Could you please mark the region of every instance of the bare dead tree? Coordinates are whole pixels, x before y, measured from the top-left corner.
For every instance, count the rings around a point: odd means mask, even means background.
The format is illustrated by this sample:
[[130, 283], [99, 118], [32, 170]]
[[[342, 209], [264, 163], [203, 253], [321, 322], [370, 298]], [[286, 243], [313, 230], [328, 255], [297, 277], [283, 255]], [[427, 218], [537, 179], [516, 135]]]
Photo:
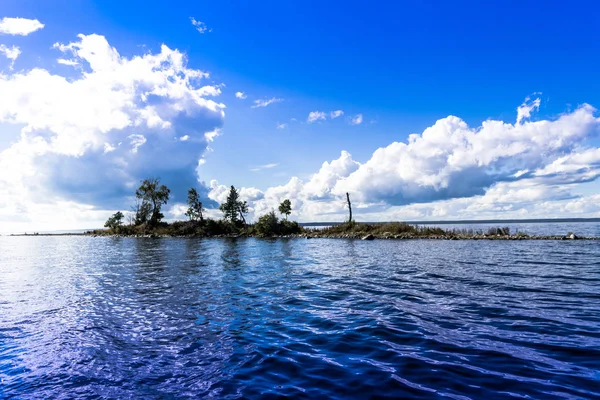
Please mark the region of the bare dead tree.
[[348, 191], [346, 194], [348, 207], [349, 211], [349, 218], [348, 222], [352, 222], [352, 210], [350, 198]]

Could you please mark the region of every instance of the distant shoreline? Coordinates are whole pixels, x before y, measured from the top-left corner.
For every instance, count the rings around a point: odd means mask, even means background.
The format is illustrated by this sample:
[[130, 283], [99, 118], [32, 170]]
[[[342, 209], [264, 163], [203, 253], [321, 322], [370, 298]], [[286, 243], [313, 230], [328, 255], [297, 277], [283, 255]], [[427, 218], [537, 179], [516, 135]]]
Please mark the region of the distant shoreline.
[[[496, 224], [508, 224], [531, 223], [573, 223], [596, 222], [600, 222], [600, 218], [549, 218], [545, 219], [499, 219], [477, 220], [449, 220], [427, 221], [406, 221], [407, 224], [414, 225], [445, 225]], [[346, 222], [299, 222], [299, 225], [304, 227], [319, 226], [332, 226], [344, 224]], [[357, 222], [357, 224], [372, 224], [387, 223], [385, 222]]]

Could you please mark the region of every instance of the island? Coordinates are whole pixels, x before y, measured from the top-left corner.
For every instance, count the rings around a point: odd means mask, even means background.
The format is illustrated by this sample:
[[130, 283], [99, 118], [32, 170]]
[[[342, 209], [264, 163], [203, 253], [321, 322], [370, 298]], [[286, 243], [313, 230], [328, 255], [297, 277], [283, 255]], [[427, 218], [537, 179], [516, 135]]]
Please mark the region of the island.
[[292, 210], [292, 202], [288, 199], [283, 199], [278, 209], [281, 219], [274, 210], [259, 217], [255, 223], [247, 223], [245, 216], [248, 212], [248, 203], [240, 199], [240, 194], [235, 187], [231, 186], [226, 201], [218, 207], [223, 214], [223, 218], [217, 220], [204, 217], [204, 209], [198, 191], [194, 188], [189, 188], [187, 202], [188, 208], [185, 214], [189, 220], [168, 222], [163, 221], [162, 206], [168, 203], [171, 191], [156, 178], [144, 179], [136, 192], [136, 202], [127, 217], [121, 210], [109, 217], [105, 224], [105, 229], [89, 230], [82, 235], [95, 236], [143, 237], [194, 237], [199, 238], [218, 237], [301, 238], [357, 239], [364, 240], [387, 239], [472, 240], [600, 240], [600, 237], [585, 237], [568, 232], [564, 235], [530, 235], [524, 232], [511, 232], [509, 227], [495, 227], [484, 229], [444, 229], [436, 226], [418, 225], [400, 222], [361, 223], [352, 219], [352, 206], [349, 193], [345, 194], [350, 218], [345, 222], [321, 228], [302, 227], [298, 222], [287, 220]]

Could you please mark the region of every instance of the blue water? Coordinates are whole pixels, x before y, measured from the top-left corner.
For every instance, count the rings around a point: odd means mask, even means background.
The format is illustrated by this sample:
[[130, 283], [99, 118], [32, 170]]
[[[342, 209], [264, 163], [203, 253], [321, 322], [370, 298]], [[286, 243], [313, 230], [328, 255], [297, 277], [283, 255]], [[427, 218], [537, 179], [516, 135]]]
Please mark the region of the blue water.
[[150, 239], [71, 237], [0, 237], [0, 398], [108, 398], [169, 399], [193, 397], [222, 398], [430, 398], [476, 399], [527, 398], [600, 398], [600, 243], [588, 241], [403, 241], [208, 239]]

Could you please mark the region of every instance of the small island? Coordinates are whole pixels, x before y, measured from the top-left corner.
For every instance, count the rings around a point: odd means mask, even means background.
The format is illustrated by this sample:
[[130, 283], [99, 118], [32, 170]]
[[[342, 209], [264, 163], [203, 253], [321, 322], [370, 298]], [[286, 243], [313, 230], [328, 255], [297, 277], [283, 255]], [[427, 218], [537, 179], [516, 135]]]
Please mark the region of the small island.
[[343, 223], [319, 229], [302, 227], [298, 222], [287, 220], [293, 208], [290, 199], [283, 199], [278, 208], [282, 218], [273, 210], [261, 216], [252, 224], [247, 223], [245, 216], [248, 212], [248, 202], [240, 200], [238, 189], [231, 185], [226, 201], [218, 207], [223, 214], [223, 218], [217, 220], [204, 217], [204, 209], [198, 191], [194, 188], [189, 188], [187, 202], [188, 208], [185, 214], [189, 219], [185, 221], [164, 222], [161, 209], [169, 200], [170, 190], [156, 178], [144, 179], [136, 192], [136, 202], [127, 217], [121, 210], [109, 217], [105, 224], [105, 229], [87, 231], [83, 235], [98, 236], [163, 237], [247, 237], [270, 238], [305, 238], [356, 239], [366, 240], [383, 239], [479, 240], [600, 240], [598, 237], [580, 237], [570, 232], [565, 235], [531, 235], [521, 232], [511, 232], [508, 227], [496, 227], [485, 230], [461, 229], [443, 229], [439, 227], [413, 225], [405, 222], [362, 223], [352, 220], [352, 206], [349, 194], [346, 194], [349, 216], [348, 220]]

